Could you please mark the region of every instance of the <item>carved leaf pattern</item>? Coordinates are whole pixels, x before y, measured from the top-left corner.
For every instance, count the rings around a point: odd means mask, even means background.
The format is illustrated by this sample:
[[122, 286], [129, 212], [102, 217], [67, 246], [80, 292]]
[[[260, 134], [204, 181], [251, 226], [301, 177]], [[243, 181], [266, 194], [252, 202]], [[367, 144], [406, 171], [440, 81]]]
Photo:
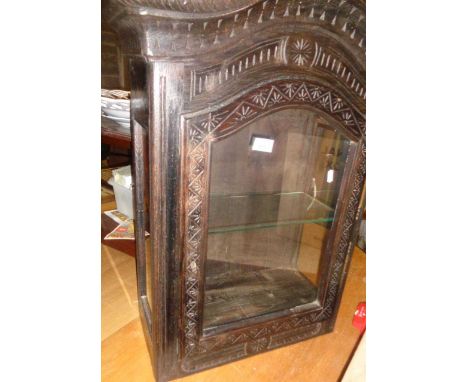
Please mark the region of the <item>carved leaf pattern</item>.
[[204, 138], [205, 137], [205, 133], [197, 128], [198, 127], [194, 126], [190, 129], [189, 133], [190, 137], [190, 141], [191, 145], [195, 146], [199, 144]]
[[[347, 204], [344, 222], [323, 309], [319, 312], [304, 313], [278, 323], [274, 321], [261, 328], [246, 328], [226, 337], [199, 340], [197, 331], [200, 321], [199, 313], [200, 295], [200, 262], [202, 245], [202, 218], [203, 205], [207, 203], [206, 164], [208, 152], [207, 137], [213, 134], [223, 134], [223, 128], [234, 129], [239, 128], [260, 113], [285, 104], [310, 104], [320, 109], [339, 121], [357, 137], [361, 137], [365, 128], [365, 119], [353, 111], [344, 99], [323, 86], [297, 80], [269, 84], [261, 87], [252, 94], [217, 111], [187, 121], [188, 135], [188, 209], [186, 217], [185, 251], [184, 344], [184, 356], [187, 360], [193, 353], [198, 354], [236, 344], [247, 343], [246, 351], [254, 353], [264, 350], [269, 346], [269, 338], [274, 335], [304, 328], [315, 328], [317, 334], [320, 330], [320, 321], [331, 317], [338, 291], [351, 236], [351, 232], [358, 208], [360, 195], [365, 177], [365, 146], [360, 154], [359, 167], [353, 181], [353, 190]], [[281, 339], [285, 344], [289, 339]]]
[[284, 101], [284, 99], [280, 92], [276, 91], [273, 91], [273, 93], [269, 100], [271, 103], [272, 104], [277, 104], [283, 101]]
[[318, 98], [321, 96], [321, 91], [320, 87], [316, 86], [312, 86], [314, 87], [309, 88], [309, 91], [313, 99], [317, 99]]
[[296, 90], [295, 84], [292, 83], [288, 83], [283, 86], [283, 91], [290, 99]]
[[304, 87], [302, 87], [299, 91], [297, 95], [297, 98], [302, 101], [307, 101], [305, 100], [309, 99], [309, 94], [306, 88]]
[[268, 343], [268, 339], [264, 337], [254, 341], [248, 342], [246, 344], [245, 348], [247, 353], [257, 353], [267, 349]]
[[236, 116], [236, 121], [242, 121], [251, 117], [258, 113], [249, 106], [242, 106], [239, 111], [236, 112], [237, 118]]
[[212, 113], [210, 113], [207, 119], [202, 121], [201, 124], [201, 125], [205, 131], [210, 132], [218, 125], [221, 119], [221, 116], [213, 116]]
[[365, 85], [361, 77], [349, 63], [347, 59], [338, 55], [333, 51], [321, 45], [311, 37], [307, 39], [301, 38], [295, 40], [292, 36], [292, 41], [288, 46], [288, 55], [290, 62], [299, 66], [304, 66], [304, 69], [312, 69], [326, 72], [332, 75], [340, 82], [362, 99], [365, 99]]
[[338, 110], [342, 108], [344, 104], [342, 99], [339, 97], [337, 97], [333, 99], [333, 105], [332, 107], [334, 111]]
[[[326, 94], [326, 95], [319, 99], [319, 102], [323, 108], [328, 109], [330, 108], [330, 98], [331, 98], [329, 94]], [[333, 110], [333, 108], [330, 109]]]
[[254, 94], [251, 98], [253, 102], [260, 105], [260, 106], [264, 106], [267, 98], [267, 95], [265, 91], [259, 91], [258, 93]]
[[235, 128], [240, 121], [245, 122], [267, 108], [286, 103], [292, 104], [297, 103], [304, 103], [313, 105], [326, 112], [331, 114], [342, 123], [349, 128], [352, 133], [357, 136], [361, 136], [365, 130], [363, 118], [357, 118], [354, 112], [344, 100], [343, 97], [337, 95], [322, 86], [314, 85], [300, 81], [289, 81], [278, 85], [272, 84], [268, 85], [257, 90], [249, 98], [253, 104], [246, 100], [236, 104], [228, 106], [219, 112], [207, 114], [208, 116], [192, 125], [192, 129], [197, 130], [195, 132], [189, 131], [189, 138], [194, 135], [192, 146], [200, 144], [200, 136], [196, 132], [203, 129], [206, 131], [214, 132], [223, 125], [222, 130], [230, 126]]

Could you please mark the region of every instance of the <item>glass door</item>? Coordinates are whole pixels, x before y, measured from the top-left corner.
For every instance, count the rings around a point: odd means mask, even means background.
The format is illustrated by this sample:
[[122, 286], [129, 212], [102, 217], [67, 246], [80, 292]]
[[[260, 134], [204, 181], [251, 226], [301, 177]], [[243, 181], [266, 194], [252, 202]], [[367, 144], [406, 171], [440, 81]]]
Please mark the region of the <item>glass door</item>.
[[207, 255], [205, 266], [203, 330], [208, 331], [225, 324], [241, 324], [242, 320], [288, 311], [306, 304], [317, 303], [320, 270], [331, 226], [335, 218], [335, 211], [350, 141], [337, 130], [335, 126], [319, 114], [307, 109], [291, 108], [277, 111], [253, 121], [234, 133], [211, 143], [210, 160]]

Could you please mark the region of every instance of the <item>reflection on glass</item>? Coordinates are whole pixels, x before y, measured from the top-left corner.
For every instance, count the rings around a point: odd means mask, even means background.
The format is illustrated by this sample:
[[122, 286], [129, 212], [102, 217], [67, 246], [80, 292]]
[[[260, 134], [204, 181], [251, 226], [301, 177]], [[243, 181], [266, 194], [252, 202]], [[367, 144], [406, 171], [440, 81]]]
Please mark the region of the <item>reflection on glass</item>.
[[312, 111], [301, 109], [288, 109], [260, 118], [237, 132], [217, 142], [212, 143], [211, 152], [210, 187], [207, 258], [205, 270], [205, 292], [203, 324], [204, 329], [240, 320], [296, 307], [316, 300], [320, 259], [324, 252], [327, 235], [334, 218], [335, 206], [350, 141], [340, 134], [324, 119]]

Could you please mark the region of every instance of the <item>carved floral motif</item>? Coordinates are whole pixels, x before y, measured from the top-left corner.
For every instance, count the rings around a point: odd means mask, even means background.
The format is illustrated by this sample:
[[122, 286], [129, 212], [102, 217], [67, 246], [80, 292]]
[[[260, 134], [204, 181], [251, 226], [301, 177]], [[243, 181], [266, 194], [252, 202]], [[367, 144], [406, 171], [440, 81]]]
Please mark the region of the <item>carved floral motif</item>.
[[215, 132], [222, 126], [221, 130], [224, 132], [228, 131], [240, 121], [246, 121], [258, 115], [261, 111], [285, 104], [301, 104], [312, 105], [330, 114], [340, 122], [346, 126], [351, 133], [356, 136], [363, 135], [364, 119], [347, 104], [342, 97], [333, 92], [327, 88], [304, 81], [285, 81], [280, 83], [268, 85], [258, 89], [246, 99], [228, 106], [217, 112], [209, 113], [206, 117], [199, 120], [191, 122], [191, 127], [189, 130], [189, 136], [197, 138], [192, 141], [192, 143], [200, 144], [200, 138], [199, 134], [202, 130], [206, 132], [208, 136]]
[[[305, 312], [288, 319], [262, 324], [255, 328], [240, 329], [229, 335], [199, 338], [201, 301], [200, 290], [202, 273], [201, 266], [204, 244], [203, 223], [207, 218], [205, 214], [208, 199], [206, 165], [208, 161], [208, 140], [231, 134], [239, 129], [251, 120], [278, 107], [300, 105], [310, 105], [324, 112], [341, 123], [352, 134], [358, 139], [365, 136], [365, 119], [357, 112], [340, 96], [324, 86], [304, 81], [293, 80], [277, 82], [262, 86], [236, 102], [228, 105], [220, 110], [187, 120], [188, 142], [187, 166], [188, 170], [187, 186], [189, 203], [186, 213], [185, 250], [184, 265], [185, 269], [184, 324], [184, 356], [187, 360], [194, 354], [202, 354], [227, 347], [245, 343], [245, 351], [230, 356], [234, 358], [265, 350], [270, 346], [275, 347], [288, 342], [295, 342], [294, 338], [306, 338], [317, 334], [321, 329], [318, 321], [325, 320], [331, 317], [340, 285], [351, 236], [351, 229], [358, 212], [359, 199], [365, 176], [365, 145], [359, 157], [359, 164], [353, 182], [352, 192], [346, 206], [345, 220], [340, 233], [339, 246], [332, 264], [330, 282], [327, 288], [325, 301], [322, 310], [313, 312]], [[274, 336], [282, 336], [276, 340], [277, 345], [271, 342]]]
[[310, 59], [312, 54], [312, 50], [310, 42], [302, 38], [294, 41], [291, 47], [291, 55], [294, 62], [298, 65], [306, 65]]
[[365, 100], [365, 86], [356, 73], [354, 69], [335, 53], [315, 42], [312, 39], [302, 38], [292, 40], [288, 45], [288, 55], [289, 61], [298, 66], [304, 67], [304, 69], [313, 68], [326, 72], [332, 75], [338, 80], [346, 85], [352, 91]]
[[268, 343], [269, 343], [268, 338], [263, 337], [257, 340], [249, 342], [246, 343], [245, 347], [246, 353], [250, 354], [250, 353], [254, 354], [262, 351], [267, 349]]
[[[237, 81], [248, 71], [261, 65], [272, 67], [287, 65], [296, 72], [324, 73], [341, 86], [351, 90], [363, 100], [365, 96], [365, 78], [358, 69], [364, 59], [365, 43], [365, 9], [361, 0], [234, 0], [229, 3], [215, 0], [112, 0], [109, 21], [119, 29], [125, 49], [133, 54], [143, 55], [152, 60], [160, 58], [171, 60], [175, 57], [184, 62], [196, 62], [200, 56], [212, 55], [204, 61], [210, 67], [193, 69], [189, 92], [192, 98], [214, 89], [227, 81]], [[210, 139], [220, 138], [233, 133], [261, 115], [281, 107], [311, 106], [335, 119], [359, 140], [365, 136], [365, 118], [340, 95], [325, 86], [305, 81], [281, 81], [263, 86], [221, 109], [188, 119], [185, 126], [184, 152], [181, 158], [186, 158], [183, 187], [185, 199], [183, 242], [182, 328], [181, 351], [186, 366], [193, 360], [208, 355], [202, 362], [193, 362], [193, 369], [202, 369], [316, 335], [328, 329], [325, 320], [331, 317], [342, 281], [346, 257], [351, 248], [352, 229], [358, 212], [359, 202], [365, 176], [365, 145], [361, 145], [362, 150], [357, 160], [358, 165], [350, 181], [352, 191], [343, 202], [343, 220], [337, 232], [338, 238], [331, 265], [330, 274], [322, 310], [314, 312], [305, 312], [218, 335], [200, 338], [201, 320], [203, 258], [206, 235], [208, 192], [208, 156]], [[332, 34], [347, 46], [351, 46], [354, 58], [350, 60], [333, 50], [333, 44], [321, 46], [311, 33], [278, 35], [276, 25], [291, 27], [299, 24], [311, 26], [310, 31], [321, 31], [322, 36]], [[242, 41], [250, 41], [249, 36], [275, 30], [265, 34], [269, 40], [214, 65], [212, 57], [220, 51], [240, 46]]]
[[[192, 72], [192, 79], [191, 96], [194, 97], [213, 90], [224, 82], [232, 80], [252, 69], [262, 65], [276, 65], [280, 66], [289, 65], [297, 66], [304, 70], [324, 72], [332, 76], [343, 84], [352, 92], [362, 99], [366, 97], [364, 80], [345, 59], [329, 49], [325, 48], [311, 37], [301, 37], [294, 35], [270, 41], [265, 42], [221, 64], [209, 68], [197, 69]], [[282, 89], [290, 97], [291, 89]], [[253, 101], [258, 104], [261, 98], [257, 99]]]
[[242, 121], [254, 116], [257, 112], [253, 110], [250, 106], [246, 106], [244, 105], [236, 112], [237, 118], [236, 116], [236, 121]]

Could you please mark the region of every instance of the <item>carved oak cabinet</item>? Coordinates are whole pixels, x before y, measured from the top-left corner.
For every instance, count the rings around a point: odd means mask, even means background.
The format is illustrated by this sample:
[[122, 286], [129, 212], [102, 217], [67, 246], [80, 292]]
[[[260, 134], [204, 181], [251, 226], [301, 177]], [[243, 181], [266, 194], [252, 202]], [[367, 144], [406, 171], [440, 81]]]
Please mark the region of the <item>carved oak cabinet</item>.
[[360, 218], [365, 176], [365, 5], [359, 0], [193, 0], [111, 0], [103, 2], [103, 15], [117, 32], [130, 63], [131, 97], [131, 119], [134, 155], [135, 203], [138, 290], [141, 315], [156, 380], [165, 381], [332, 331], [355, 238], [355, 229]]

